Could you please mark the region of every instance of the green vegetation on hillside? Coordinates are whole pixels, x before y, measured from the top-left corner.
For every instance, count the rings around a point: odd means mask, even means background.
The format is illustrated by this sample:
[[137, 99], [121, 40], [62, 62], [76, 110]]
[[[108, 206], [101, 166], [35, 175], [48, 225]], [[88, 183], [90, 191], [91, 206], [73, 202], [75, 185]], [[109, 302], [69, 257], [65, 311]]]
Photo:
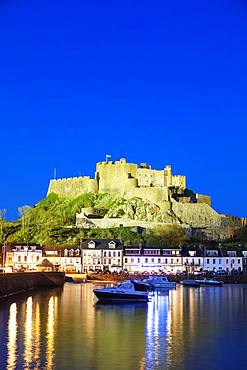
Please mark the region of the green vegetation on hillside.
[[[137, 228], [129, 227], [123, 227], [104, 229], [84, 229], [75, 227], [76, 213], [80, 212], [82, 207], [87, 208], [93, 208], [98, 213], [104, 216], [111, 217], [119, 217], [143, 219], [147, 218], [151, 219], [157, 212], [156, 206], [150, 203], [147, 207], [147, 203], [137, 198], [128, 200], [107, 194], [94, 194], [88, 193], [72, 199], [61, 197], [55, 194], [51, 194], [41, 201], [34, 207], [25, 206], [19, 207], [20, 219], [14, 222], [9, 222], [5, 221], [5, 209], [0, 215], [0, 244], [5, 239], [10, 243], [39, 243], [43, 245], [57, 245], [65, 244], [78, 245], [82, 239], [98, 239], [102, 238], [113, 239], [120, 239], [127, 245], [177, 245], [187, 243], [184, 229], [176, 225], [164, 225], [155, 229], [147, 229], [141, 232]], [[246, 227], [236, 240], [247, 241], [247, 236]]]
[[[88, 193], [73, 199], [60, 197], [55, 194], [51, 194], [41, 201], [34, 207], [24, 206], [19, 208], [20, 220], [11, 223], [2, 220], [1, 224], [0, 233], [1, 240], [2, 242], [4, 233], [9, 243], [17, 242], [38, 243], [45, 245], [66, 244], [78, 244], [82, 239], [91, 238], [96, 238], [121, 239], [127, 245], [137, 245], [141, 244], [154, 245], [176, 245], [185, 241], [185, 235], [183, 230], [176, 226], [166, 226], [152, 230], [148, 230], [139, 234], [135, 228], [128, 227], [124, 227], [105, 229], [79, 229], [74, 227], [75, 223], [76, 213], [80, 212], [82, 207], [92, 207], [100, 212], [104, 211], [109, 218], [111, 213], [115, 216], [121, 217], [123, 213], [131, 218], [139, 206], [139, 215], [141, 207], [145, 203], [141, 200], [135, 198], [129, 201], [106, 194], [101, 194], [97, 195]], [[147, 215], [144, 213], [143, 218]]]

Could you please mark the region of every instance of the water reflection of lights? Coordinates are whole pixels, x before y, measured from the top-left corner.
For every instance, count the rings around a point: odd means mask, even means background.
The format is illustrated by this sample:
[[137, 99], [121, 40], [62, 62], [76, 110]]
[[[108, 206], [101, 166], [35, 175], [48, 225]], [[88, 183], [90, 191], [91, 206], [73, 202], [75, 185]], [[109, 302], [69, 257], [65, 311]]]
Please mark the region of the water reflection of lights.
[[48, 306], [48, 310], [47, 331], [47, 338], [46, 359], [46, 369], [48, 370], [53, 369], [54, 365], [54, 355], [55, 345], [54, 340], [55, 332], [54, 325], [55, 317], [55, 313], [57, 305], [57, 303], [56, 299], [52, 296], [49, 300]]
[[32, 297], [27, 298], [26, 307], [26, 312], [25, 329], [25, 333], [24, 352], [24, 357], [25, 365], [28, 369], [32, 362], [33, 351], [32, 328], [32, 310], [33, 302]]
[[167, 346], [168, 324], [169, 302], [169, 296], [168, 292], [159, 292], [155, 291], [153, 295], [152, 299], [148, 304], [147, 316], [146, 327], [146, 348], [145, 365], [145, 369], [154, 369], [164, 363], [165, 359], [163, 357], [161, 360], [161, 352], [163, 356], [165, 350]]
[[8, 354], [7, 361], [8, 367], [7, 365], [8, 370], [16, 369], [17, 344], [17, 332], [18, 328], [17, 321], [17, 307], [16, 303], [12, 303], [10, 307], [9, 313], [8, 330], [8, 346], [7, 344], [8, 350]]
[[38, 303], [37, 303], [36, 307], [35, 316], [35, 348], [34, 353], [35, 363], [37, 368], [40, 368], [40, 307]]

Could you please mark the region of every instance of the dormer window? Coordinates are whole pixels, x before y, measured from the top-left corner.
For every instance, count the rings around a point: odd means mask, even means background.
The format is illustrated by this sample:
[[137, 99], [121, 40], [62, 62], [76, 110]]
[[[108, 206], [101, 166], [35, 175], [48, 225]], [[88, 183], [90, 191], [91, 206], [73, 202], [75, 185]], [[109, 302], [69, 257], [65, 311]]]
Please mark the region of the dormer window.
[[244, 257], [247, 257], [247, 251], [244, 251], [242, 252]]
[[112, 241], [108, 243], [109, 248], [114, 249], [116, 245], [117, 244], [113, 241]]
[[91, 240], [88, 244], [88, 248], [92, 248], [90, 249], [95, 248], [95, 242]]
[[189, 256], [193, 257], [196, 256], [196, 251], [189, 251], [188, 254], [189, 252]]
[[218, 251], [216, 250], [207, 250], [207, 256], [210, 257], [217, 257], [218, 255]]
[[236, 257], [236, 251], [227, 251], [227, 255], [230, 257]]
[[66, 248], [64, 251], [64, 256], [67, 256], [68, 254], [68, 250]]

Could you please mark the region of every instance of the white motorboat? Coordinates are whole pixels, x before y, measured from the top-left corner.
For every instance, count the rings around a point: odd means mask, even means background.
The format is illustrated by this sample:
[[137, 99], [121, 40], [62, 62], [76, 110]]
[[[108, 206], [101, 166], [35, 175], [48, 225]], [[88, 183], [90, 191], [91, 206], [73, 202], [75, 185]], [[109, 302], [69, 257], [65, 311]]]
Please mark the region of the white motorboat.
[[127, 280], [113, 287], [107, 287], [99, 289], [93, 289], [94, 293], [100, 302], [147, 302], [149, 299], [148, 292], [139, 290], [132, 280]]
[[196, 287], [200, 287], [200, 283], [196, 280], [184, 280], [179, 283], [183, 285], [183, 286]]
[[157, 288], [174, 289], [176, 288], [176, 282], [170, 282], [166, 276], [162, 276], [152, 275], [153, 276], [149, 276], [149, 278], [143, 280], [144, 283], [148, 283], [153, 289]]
[[206, 279], [196, 280], [195, 281], [201, 285], [214, 286], [222, 286], [224, 284], [223, 281], [216, 280], [212, 279], [208, 279], [204, 278]]

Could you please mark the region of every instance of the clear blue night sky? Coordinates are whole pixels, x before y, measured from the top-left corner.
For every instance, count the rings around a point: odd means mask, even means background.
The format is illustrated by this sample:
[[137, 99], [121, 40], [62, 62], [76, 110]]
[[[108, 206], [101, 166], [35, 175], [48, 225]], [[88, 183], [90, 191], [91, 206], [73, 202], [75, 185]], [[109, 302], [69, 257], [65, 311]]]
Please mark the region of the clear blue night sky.
[[211, 194], [214, 208], [220, 212], [247, 217], [246, 189], [247, 185], [246, 156], [247, 122], [247, 2], [243, 0], [187, 0], [167, 1], [69, 0], [1, 0], [0, 5], [0, 73], [1, 175], [0, 208], [7, 208], [9, 219], [17, 216], [17, 207], [26, 204], [33, 205], [46, 195], [49, 180], [53, 175], [53, 168], [57, 167], [58, 177], [67, 177], [80, 175], [94, 175], [95, 162], [104, 160], [106, 153], [111, 154], [113, 159], [124, 157], [133, 162], [149, 162], [154, 168], [163, 168], [165, 164], [172, 164], [175, 173], [187, 175], [188, 186], [199, 193]]

